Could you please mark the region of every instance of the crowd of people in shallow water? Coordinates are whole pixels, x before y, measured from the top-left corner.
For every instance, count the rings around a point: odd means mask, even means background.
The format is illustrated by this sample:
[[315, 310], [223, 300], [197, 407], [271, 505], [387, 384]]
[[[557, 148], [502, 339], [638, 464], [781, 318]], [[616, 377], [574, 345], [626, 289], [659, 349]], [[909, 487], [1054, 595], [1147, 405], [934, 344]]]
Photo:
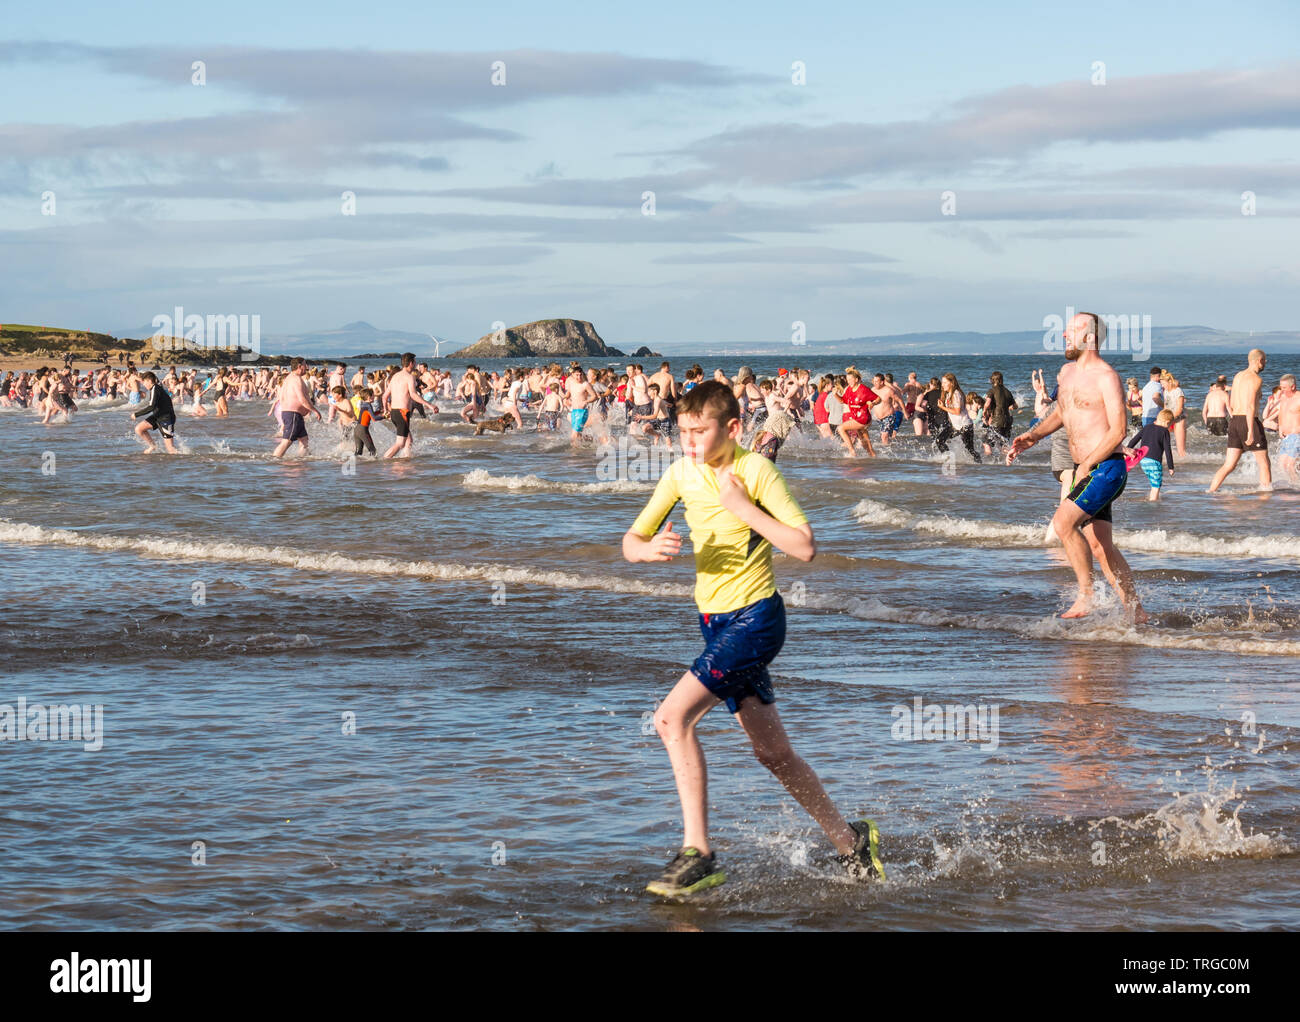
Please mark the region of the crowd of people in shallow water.
[[[891, 373], [874, 373], [868, 380], [852, 365], [842, 373], [816, 376], [802, 368], [779, 369], [774, 377], [759, 379], [748, 365], [731, 375], [694, 364], [678, 380], [667, 360], [649, 375], [641, 364], [628, 364], [624, 372], [554, 363], [487, 372], [474, 364], [459, 372], [432, 367], [406, 355], [402, 365], [350, 369], [343, 361], [313, 367], [298, 359], [289, 366], [141, 369], [131, 363], [80, 370], [70, 366], [7, 373], [0, 385], [0, 407], [34, 408], [43, 423], [72, 416], [81, 401], [122, 398], [138, 421], [136, 433], [151, 451], [155, 429], [173, 452], [177, 411], [196, 416], [228, 416], [231, 401], [265, 401], [279, 428], [277, 456], [297, 442], [307, 450], [306, 420], [313, 415], [351, 429], [356, 453], [379, 454], [369, 430], [376, 420], [388, 423], [396, 437], [386, 457], [411, 455], [411, 420], [447, 409], [478, 429], [567, 432], [576, 444], [588, 432], [601, 444], [621, 433], [672, 449], [678, 401], [707, 378], [732, 388], [742, 411], [745, 446], [773, 460], [792, 432], [833, 442], [847, 455], [873, 455], [903, 434], [929, 439], [940, 454], [959, 444], [973, 461], [1000, 455], [1008, 446], [1016, 412], [1033, 413], [1028, 426], [1047, 419], [1054, 407], [1055, 389], [1038, 369], [1031, 374], [1032, 407], [1022, 408], [1000, 372], [993, 372], [983, 393], [965, 389], [952, 372], [922, 381], [914, 371], [899, 383]], [[1145, 383], [1128, 377], [1125, 398], [1135, 435], [1125, 450], [1150, 481], [1150, 499], [1157, 499], [1164, 481], [1186, 455], [1190, 404], [1177, 376], [1153, 366]], [[1295, 381], [1288, 373], [1272, 389], [1259, 420], [1260, 434], [1238, 448], [1259, 453], [1264, 442], [1261, 483], [1270, 483], [1267, 439], [1280, 439], [1283, 473], [1294, 483], [1300, 438]], [[1231, 385], [1220, 375], [1209, 387], [1199, 407], [1200, 425], [1213, 436], [1230, 436]], [[1051, 466], [1066, 496], [1074, 482], [1067, 431], [1059, 429], [1052, 439]]]

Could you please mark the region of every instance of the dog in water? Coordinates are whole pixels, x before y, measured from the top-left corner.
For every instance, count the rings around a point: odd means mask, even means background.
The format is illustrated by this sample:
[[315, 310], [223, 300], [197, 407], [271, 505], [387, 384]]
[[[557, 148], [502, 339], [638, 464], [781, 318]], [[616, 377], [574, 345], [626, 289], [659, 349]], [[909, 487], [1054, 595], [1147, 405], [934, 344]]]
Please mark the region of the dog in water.
[[507, 430], [515, 427], [515, 422], [513, 416], [506, 414], [494, 419], [492, 419], [476, 424], [474, 436], [480, 436], [486, 431], [490, 431], [503, 434]]

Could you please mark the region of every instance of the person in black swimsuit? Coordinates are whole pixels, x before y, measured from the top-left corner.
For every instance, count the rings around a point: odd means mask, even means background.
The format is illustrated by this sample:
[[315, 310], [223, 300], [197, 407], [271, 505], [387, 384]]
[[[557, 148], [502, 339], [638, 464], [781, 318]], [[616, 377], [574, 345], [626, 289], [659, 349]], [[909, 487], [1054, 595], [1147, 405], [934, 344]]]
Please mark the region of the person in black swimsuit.
[[991, 388], [984, 402], [984, 454], [990, 457], [994, 446], [1000, 449], [1009, 442], [1013, 423], [1013, 412], [1018, 409], [1013, 393], [1003, 385], [1003, 374], [995, 370], [990, 376]]

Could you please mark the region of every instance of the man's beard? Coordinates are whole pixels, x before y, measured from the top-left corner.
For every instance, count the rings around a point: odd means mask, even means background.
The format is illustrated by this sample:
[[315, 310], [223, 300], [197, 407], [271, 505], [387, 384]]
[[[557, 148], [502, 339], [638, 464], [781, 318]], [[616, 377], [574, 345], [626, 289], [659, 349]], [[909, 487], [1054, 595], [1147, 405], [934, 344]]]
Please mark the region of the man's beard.
[[1064, 357], [1068, 360], [1073, 361], [1078, 359], [1083, 352], [1083, 349], [1070, 347], [1067, 347], [1064, 352]]

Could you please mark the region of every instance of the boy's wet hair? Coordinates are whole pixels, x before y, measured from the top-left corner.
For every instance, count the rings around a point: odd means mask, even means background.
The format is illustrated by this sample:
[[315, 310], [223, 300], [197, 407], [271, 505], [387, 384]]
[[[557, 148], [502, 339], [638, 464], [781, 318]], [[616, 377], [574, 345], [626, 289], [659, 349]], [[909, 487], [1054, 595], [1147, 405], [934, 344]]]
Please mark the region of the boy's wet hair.
[[1172, 423], [1174, 418], [1172, 411], [1166, 409], [1160, 411], [1157, 415], [1155, 421], [1158, 424], [1166, 427]]
[[678, 402], [677, 411], [679, 417], [685, 415], [700, 417], [710, 416], [724, 426], [732, 419], [740, 419], [740, 406], [730, 387], [715, 380], [708, 380], [697, 385]]

